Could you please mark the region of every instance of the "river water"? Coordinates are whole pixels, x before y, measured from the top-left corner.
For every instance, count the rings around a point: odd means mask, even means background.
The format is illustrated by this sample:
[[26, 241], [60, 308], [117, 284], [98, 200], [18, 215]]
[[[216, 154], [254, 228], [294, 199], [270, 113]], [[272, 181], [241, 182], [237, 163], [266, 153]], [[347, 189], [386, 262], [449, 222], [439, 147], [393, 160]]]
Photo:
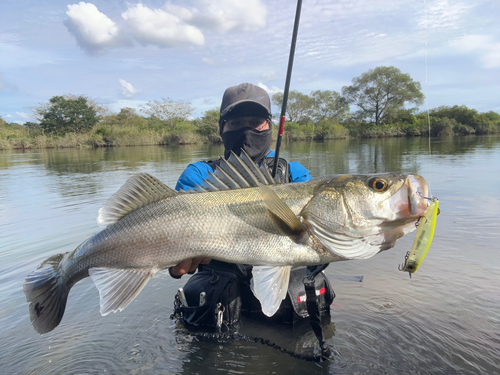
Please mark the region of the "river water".
[[[173, 310], [173, 296], [187, 279], [174, 280], [165, 272], [157, 274], [125, 311], [103, 317], [99, 313], [99, 294], [89, 277], [72, 287], [63, 321], [54, 331], [41, 336], [32, 328], [22, 287], [24, 278], [49, 256], [70, 251], [98, 230], [96, 219], [98, 209], [133, 173], [148, 172], [172, 187], [185, 166], [192, 161], [216, 157], [222, 153], [220, 146], [136, 147], [89, 150], [68, 149], [0, 152], [0, 373], [5, 374], [219, 374], [223, 373], [240, 374], [492, 374], [500, 372], [500, 136], [432, 138], [430, 155], [428, 139], [423, 138], [298, 142], [284, 145], [283, 157], [301, 162], [315, 176], [337, 173], [403, 172], [422, 174], [430, 184], [432, 194], [439, 197], [441, 210], [433, 244], [424, 262], [412, 279], [398, 269], [413, 241], [413, 233], [399, 240], [396, 247], [367, 260], [341, 262], [330, 265], [325, 272], [331, 278], [337, 297], [331, 307], [331, 322], [325, 328], [327, 343], [336, 353], [332, 361], [315, 363], [299, 360], [257, 343], [227, 340], [218, 342], [193, 336], [178, 327], [169, 317]], [[297, 352], [305, 351], [316, 342], [308, 327], [283, 327], [245, 319], [240, 332], [264, 338]], [[350, 281], [351, 276], [364, 276], [363, 282]]]

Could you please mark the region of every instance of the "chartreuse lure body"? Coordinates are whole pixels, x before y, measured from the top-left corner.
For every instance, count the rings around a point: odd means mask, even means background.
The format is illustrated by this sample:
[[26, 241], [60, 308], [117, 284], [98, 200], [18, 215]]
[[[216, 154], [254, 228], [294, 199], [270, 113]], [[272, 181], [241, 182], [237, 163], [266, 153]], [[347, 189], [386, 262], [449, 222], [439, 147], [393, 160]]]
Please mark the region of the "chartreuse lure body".
[[407, 255], [404, 266], [401, 270], [411, 273], [415, 273], [424, 259], [429, 249], [432, 242], [435, 230], [437, 215], [439, 213], [438, 204], [438, 198], [433, 198], [430, 202], [428, 209], [419, 221], [414, 242], [411, 250]]

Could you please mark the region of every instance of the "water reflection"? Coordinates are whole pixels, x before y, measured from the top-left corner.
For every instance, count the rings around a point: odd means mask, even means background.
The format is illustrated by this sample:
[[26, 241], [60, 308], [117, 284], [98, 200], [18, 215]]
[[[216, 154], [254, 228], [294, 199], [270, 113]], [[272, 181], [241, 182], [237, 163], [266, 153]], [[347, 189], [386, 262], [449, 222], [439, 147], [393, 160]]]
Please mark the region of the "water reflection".
[[[311, 366], [311, 362], [295, 358], [270, 347], [278, 344], [282, 348], [299, 355], [310, 356], [317, 354], [317, 339], [307, 320], [294, 325], [273, 325], [268, 322], [254, 319], [244, 316], [239, 327], [238, 334], [248, 339], [242, 340], [228, 339], [218, 340], [203, 337], [196, 333], [187, 333], [186, 329], [181, 328], [176, 332], [178, 341], [188, 348], [187, 355], [182, 367], [182, 373], [189, 374], [203, 374], [232, 373], [251, 368], [254, 373], [266, 373], [272, 371], [279, 373], [296, 373], [327, 374], [330, 366], [329, 362], [316, 363]], [[329, 340], [335, 335], [335, 323], [326, 321], [323, 325], [324, 339]], [[270, 341], [267, 345], [250, 341], [254, 339], [261, 339]], [[333, 353], [332, 360], [340, 360], [340, 356], [332, 346]], [[316, 371], [311, 371], [312, 367]]]
[[[99, 373], [236, 373], [394, 373], [458, 373], [462, 374], [497, 373], [500, 354], [500, 253], [497, 248], [500, 241], [500, 172], [500, 137], [496, 136], [432, 138], [432, 157], [429, 153], [427, 138], [404, 138], [283, 143], [283, 157], [301, 162], [316, 176], [337, 173], [409, 172], [421, 174], [432, 182], [433, 194], [439, 196], [442, 209], [433, 245], [426, 260], [412, 280], [397, 270], [413, 240], [410, 236], [401, 239], [395, 248], [366, 261], [337, 262], [325, 270], [331, 278], [337, 297], [331, 308], [333, 332], [326, 342], [340, 352], [333, 362], [318, 364], [301, 361], [259, 344], [244, 342], [208, 342], [180, 333], [169, 319], [174, 293], [186, 281], [172, 279], [164, 272], [153, 278], [133, 303], [121, 313], [100, 317], [98, 292], [89, 278], [77, 284], [70, 294], [66, 313], [60, 327], [41, 337], [32, 329], [22, 288], [23, 278], [48, 256], [69, 251], [98, 230], [95, 220], [99, 207], [135, 172], [149, 172], [172, 187], [187, 164], [197, 160], [217, 157], [223, 152], [219, 145], [181, 146], [171, 148], [151, 146], [88, 150], [65, 149], [28, 152], [0, 151], [0, 366], [6, 374]], [[297, 336], [280, 328], [245, 322], [241, 331], [252, 336], [260, 335], [297, 351], [306, 344], [311, 332], [302, 332]], [[339, 275], [364, 275], [364, 282], [351, 282], [332, 277]]]
[[[224, 153], [222, 145], [145, 146], [87, 149], [45, 149], [34, 152], [22, 151], [0, 151], [0, 169], [17, 168], [24, 165], [43, 165], [47, 171], [53, 172], [57, 175], [88, 174], [110, 171], [119, 168], [137, 170], [148, 164], [159, 164], [178, 163], [184, 165], [197, 160], [217, 158]], [[318, 170], [318, 177], [327, 173], [374, 173], [392, 171], [401, 171], [419, 166], [408, 159], [408, 156], [423, 155], [429, 154], [429, 139], [421, 137], [408, 138], [364, 139], [347, 139], [319, 142], [315, 141], [284, 143], [281, 154], [290, 160], [299, 160], [307, 167]], [[479, 149], [495, 149], [500, 143], [497, 135], [483, 136], [443, 137], [431, 139], [432, 155], [462, 155], [475, 152]]]

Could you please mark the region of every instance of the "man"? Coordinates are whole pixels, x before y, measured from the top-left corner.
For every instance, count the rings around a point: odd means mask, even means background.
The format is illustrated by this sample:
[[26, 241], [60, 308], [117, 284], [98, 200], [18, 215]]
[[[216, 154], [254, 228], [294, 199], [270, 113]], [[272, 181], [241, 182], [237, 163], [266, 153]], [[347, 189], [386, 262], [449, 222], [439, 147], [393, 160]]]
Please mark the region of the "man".
[[[205, 311], [210, 309], [204, 301], [205, 297], [209, 301], [218, 300], [225, 301], [224, 319], [231, 323], [239, 319], [239, 310], [246, 307], [251, 310], [260, 309], [249, 289], [252, 266], [231, 264], [203, 258], [196, 258], [183, 261], [168, 270], [173, 278], [178, 278], [187, 273], [194, 273], [199, 266], [199, 272], [190, 279], [184, 288], [186, 296], [182, 296], [188, 306], [184, 306], [183, 316], [185, 321], [198, 325], [206, 324], [202, 321], [207, 314], [210, 320], [213, 314]], [[219, 130], [224, 144], [224, 155], [227, 160], [232, 150], [238, 156], [244, 150], [257, 165], [265, 165], [272, 168], [274, 160], [274, 151], [270, 150], [272, 138], [272, 119], [270, 99], [266, 91], [259, 87], [248, 83], [245, 83], [228, 88], [224, 93], [220, 110]], [[206, 162], [198, 161], [188, 166], [179, 178], [175, 190], [185, 190], [201, 184], [206, 177], [217, 168], [217, 161]], [[289, 162], [279, 157], [278, 176], [281, 183], [309, 181], [311, 177], [308, 170], [297, 162]], [[214, 284], [220, 285], [219, 289], [213, 291]], [[227, 311], [232, 309], [237, 312]]]

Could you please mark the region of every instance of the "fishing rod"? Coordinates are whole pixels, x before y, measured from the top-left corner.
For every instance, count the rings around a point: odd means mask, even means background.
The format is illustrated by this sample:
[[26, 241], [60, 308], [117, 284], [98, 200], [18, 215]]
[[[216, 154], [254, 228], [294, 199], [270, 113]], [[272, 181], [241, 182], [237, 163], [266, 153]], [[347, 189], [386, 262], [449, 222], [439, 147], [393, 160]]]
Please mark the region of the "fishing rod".
[[[315, 281], [315, 276], [329, 265], [329, 263], [307, 268], [307, 276], [303, 281], [306, 294], [307, 308], [311, 326], [318, 340], [321, 353], [320, 359], [327, 359], [331, 357], [332, 352], [324, 340], [321, 325], [319, 307], [316, 294]], [[301, 10], [302, 0], [298, 0], [296, 11], [288, 64], [287, 73], [283, 97], [280, 119], [279, 129], [275, 151], [274, 163], [272, 171], [272, 178], [276, 177], [280, 149], [284, 126], [286, 109], [289, 91], [294, 56]]]
[[290, 50], [286, 79], [284, 90], [283, 99], [280, 117], [280, 121], [278, 135], [275, 150], [274, 165], [273, 163], [272, 175], [273, 179], [276, 177], [279, 155], [283, 133], [288, 96], [290, 83], [293, 64], [296, 42], [300, 17], [302, 2], [302, 0], [298, 0], [297, 3], [294, 25]]

